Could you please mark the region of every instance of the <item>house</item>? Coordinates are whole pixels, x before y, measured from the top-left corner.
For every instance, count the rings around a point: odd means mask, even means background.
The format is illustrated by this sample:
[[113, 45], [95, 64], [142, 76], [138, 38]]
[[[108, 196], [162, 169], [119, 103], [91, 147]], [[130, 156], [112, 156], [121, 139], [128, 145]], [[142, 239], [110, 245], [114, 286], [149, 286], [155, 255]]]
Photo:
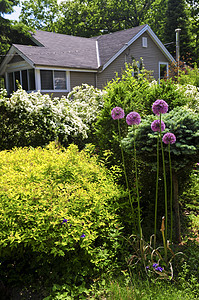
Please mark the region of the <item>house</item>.
[[162, 77], [166, 70], [168, 74], [168, 66], [170, 62], [175, 62], [174, 59], [148, 25], [142, 25], [134, 28], [103, 35], [91, 38], [78, 37], [55, 33], [51, 32], [39, 31], [32, 33], [32, 39], [36, 46], [13, 44], [5, 58], [0, 66], [0, 75], [4, 77], [6, 88], [9, 94], [16, 90], [16, 79], [20, 82], [23, 88], [28, 91], [35, 91], [39, 90], [43, 93], [50, 93], [58, 97], [69, 92], [75, 86], [85, 83], [101, 89], [109, 81], [114, 78], [116, 72], [120, 74], [121, 70], [125, 68], [125, 63], [132, 63], [134, 58], [138, 62], [142, 57], [144, 65], [147, 70], [153, 70], [153, 75], [157, 80]]

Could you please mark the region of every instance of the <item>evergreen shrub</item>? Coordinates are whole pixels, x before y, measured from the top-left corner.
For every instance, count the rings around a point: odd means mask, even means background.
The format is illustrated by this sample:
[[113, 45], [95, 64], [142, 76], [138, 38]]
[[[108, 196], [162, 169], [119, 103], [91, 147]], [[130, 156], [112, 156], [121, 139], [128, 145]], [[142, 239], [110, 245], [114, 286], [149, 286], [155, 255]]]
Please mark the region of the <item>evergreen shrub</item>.
[[117, 261], [116, 256], [119, 244], [118, 239], [121, 227], [117, 214], [118, 207], [117, 203], [121, 193], [120, 188], [114, 183], [113, 179], [102, 164], [98, 162], [95, 156], [91, 156], [87, 151], [79, 151], [76, 145], [70, 145], [68, 149], [59, 148], [52, 143], [46, 148], [17, 148], [13, 150], [1, 152], [0, 165], [0, 254], [1, 267], [0, 273], [4, 272], [4, 280], [16, 281], [25, 280], [29, 273], [38, 275], [41, 280], [53, 278], [54, 283], [59, 282], [60, 278], [69, 284], [81, 284], [82, 280], [86, 282], [104, 270], [110, 270]]

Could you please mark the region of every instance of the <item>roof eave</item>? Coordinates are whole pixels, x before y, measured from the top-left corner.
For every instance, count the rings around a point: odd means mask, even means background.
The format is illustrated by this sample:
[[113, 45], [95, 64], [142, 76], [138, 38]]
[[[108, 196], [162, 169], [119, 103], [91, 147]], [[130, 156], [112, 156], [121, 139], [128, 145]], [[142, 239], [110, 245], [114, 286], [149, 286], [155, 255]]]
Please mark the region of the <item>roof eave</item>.
[[150, 36], [163, 53], [171, 62], [176, 63], [175, 59], [173, 57], [168, 51], [165, 47], [152, 30], [149, 25], [146, 25], [127, 43], [113, 56], [104, 64], [101, 70], [102, 71], [103, 71], [121, 54], [134, 42], [145, 32], [147, 31]]

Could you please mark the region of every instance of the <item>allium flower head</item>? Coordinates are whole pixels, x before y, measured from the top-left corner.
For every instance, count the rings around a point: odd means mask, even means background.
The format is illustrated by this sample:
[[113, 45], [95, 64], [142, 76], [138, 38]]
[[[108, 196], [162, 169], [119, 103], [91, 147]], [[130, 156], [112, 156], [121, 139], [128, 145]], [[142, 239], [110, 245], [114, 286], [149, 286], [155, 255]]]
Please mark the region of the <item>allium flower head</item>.
[[141, 120], [141, 119], [140, 115], [136, 112], [131, 112], [127, 115], [126, 120], [127, 124], [130, 125], [139, 125], [139, 124]]
[[162, 139], [165, 144], [174, 144], [176, 142], [176, 138], [174, 134], [172, 133], [166, 133], [163, 137], [163, 139]]
[[[158, 132], [156, 131], [160, 132], [160, 120], [154, 120], [151, 125], [151, 129], [155, 132]], [[165, 129], [165, 124], [162, 120], [161, 122], [161, 131], [164, 131]]]
[[124, 118], [125, 114], [123, 109], [120, 107], [116, 107], [114, 108], [113, 108], [111, 112], [111, 117], [112, 115], [113, 120], [120, 119]]
[[163, 100], [158, 99], [153, 103], [152, 107], [153, 113], [156, 115], [160, 115], [160, 113], [163, 114], [167, 112], [168, 110], [168, 104]]

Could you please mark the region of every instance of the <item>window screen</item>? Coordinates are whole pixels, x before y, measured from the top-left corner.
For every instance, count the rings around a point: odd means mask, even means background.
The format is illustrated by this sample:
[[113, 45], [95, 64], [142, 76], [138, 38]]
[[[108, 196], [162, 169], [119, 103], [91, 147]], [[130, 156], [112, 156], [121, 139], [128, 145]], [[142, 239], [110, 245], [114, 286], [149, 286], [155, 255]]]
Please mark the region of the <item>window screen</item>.
[[29, 90], [35, 90], [35, 76], [34, 69], [30, 69], [28, 70], [29, 76]]
[[54, 88], [60, 90], [65, 90], [67, 88], [66, 85], [66, 72], [64, 71], [54, 71]]
[[27, 92], [28, 88], [28, 81], [27, 74], [27, 70], [23, 70], [22, 73], [22, 86], [23, 90], [26, 90]]
[[20, 71], [16, 71], [15, 73], [14, 71], [14, 84], [15, 82], [14, 90], [16, 91], [18, 88], [18, 84], [20, 84]]
[[42, 70], [40, 71], [41, 79], [41, 89], [44, 90], [53, 90], [53, 72], [50, 70]]
[[14, 90], [13, 74], [14, 73], [8, 73], [8, 84], [9, 94], [13, 92]]
[[162, 79], [166, 77], [167, 75], [167, 65], [165, 64], [160, 64], [160, 79]]

